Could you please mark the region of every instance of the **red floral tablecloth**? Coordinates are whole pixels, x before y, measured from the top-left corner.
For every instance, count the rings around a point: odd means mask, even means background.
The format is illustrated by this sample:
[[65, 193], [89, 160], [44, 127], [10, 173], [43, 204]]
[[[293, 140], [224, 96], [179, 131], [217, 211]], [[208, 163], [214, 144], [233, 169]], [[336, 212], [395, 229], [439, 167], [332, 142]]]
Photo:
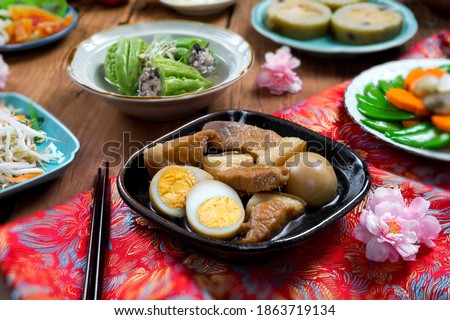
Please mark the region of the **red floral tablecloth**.
[[[250, 264], [226, 261], [200, 252], [153, 226], [126, 206], [118, 194], [113, 177], [111, 187], [111, 227], [109, 249], [107, 253], [103, 299], [358, 299], [450, 299], [450, 164], [419, 157], [396, 149], [365, 132], [349, 118], [343, 106], [343, 97], [348, 81], [291, 107], [279, 111], [275, 115], [295, 122], [342, 142], [357, 151], [368, 164], [373, 180], [373, 188], [398, 186], [407, 202], [419, 195], [431, 202], [429, 214], [435, 215], [441, 224], [442, 230], [434, 248], [421, 247], [416, 261], [372, 262], [365, 257], [365, 245], [354, 238], [353, 233], [365, 201], [338, 222], [309, 239], [305, 244], [289, 252], [265, 261]], [[80, 299], [82, 295], [90, 219], [89, 209], [92, 199], [92, 191], [87, 191], [68, 201], [15, 222], [0, 227], [0, 270], [16, 299]], [[450, 32], [442, 32], [419, 43], [403, 58], [418, 57], [441, 57], [446, 55], [450, 42]]]

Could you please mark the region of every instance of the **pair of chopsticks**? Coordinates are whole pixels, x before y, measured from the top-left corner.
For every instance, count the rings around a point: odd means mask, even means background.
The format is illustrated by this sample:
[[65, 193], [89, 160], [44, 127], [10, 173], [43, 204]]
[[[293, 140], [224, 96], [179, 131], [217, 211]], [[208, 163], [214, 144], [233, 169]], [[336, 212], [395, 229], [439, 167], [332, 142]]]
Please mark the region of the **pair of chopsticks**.
[[85, 300], [101, 300], [103, 284], [103, 280], [104, 258], [107, 245], [108, 247], [110, 213], [109, 215], [109, 163], [106, 162], [104, 170], [100, 167], [95, 180], [94, 189], [94, 199], [91, 211], [92, 215], [89, 246], [87, 256], [86, 274], [83, 298]]

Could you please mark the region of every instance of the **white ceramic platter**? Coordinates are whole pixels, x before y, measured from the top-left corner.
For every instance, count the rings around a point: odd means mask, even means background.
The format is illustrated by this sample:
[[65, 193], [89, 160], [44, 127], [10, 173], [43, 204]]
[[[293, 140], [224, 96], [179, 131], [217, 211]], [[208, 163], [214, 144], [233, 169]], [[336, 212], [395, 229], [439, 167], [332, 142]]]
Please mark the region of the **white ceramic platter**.
[[379, 79], [391, 80], [399, 75], [406, 76], [412, 70], [416, 68], [426, 68], [437, 67], [450, 64], [450, 60], [446, 59], [409, 59], [390, 62], [373, 67], [363, 72], [354, 79], [348, 87], [345, 93], [345, 106], [348, 112], [355, 122], [361, 126], [365, 130], [377, 137], [394, 146], [403, 150], [426, 157], [446, 161], [450, 161], [450, 149], [431, 150], [421, 149], [407, 146], [396, 142], [388, 138], [382, 133], [368, 127], [361, 122], [361, 119], [367, 118], [357, 110], [357, 103], [356, 94], [363, 94], [365, 86], [370, 82], [377, 83]]

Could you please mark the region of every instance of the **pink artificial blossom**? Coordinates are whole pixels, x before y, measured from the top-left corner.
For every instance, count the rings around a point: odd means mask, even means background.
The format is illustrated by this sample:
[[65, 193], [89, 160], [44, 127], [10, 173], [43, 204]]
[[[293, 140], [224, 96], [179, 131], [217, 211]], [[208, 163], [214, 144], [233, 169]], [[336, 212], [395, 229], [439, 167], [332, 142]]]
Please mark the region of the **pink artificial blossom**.
[[6, 86], [6, 82], [9, 75], [9, 68], [8, 64], [4, 61], [3, 57], [0, 53], [0, 90], [5, 88]]
[[296, 93], [300, 91], [302, 87], [302, 81], [293, 70], [294, 69], [300, 66], [300, 60], [291, 55], [290, 48], [286, 46], [283, 46], [274, 53], [270, 52], [266, 53], [265, 58], [266, 62], [262, 66], [263, 71], [257, 76], [256, 81], [259, 86], [269, 88], [271, 94], [280, 95], [286, 92], [292, 93]]
[[366, 249], [366, 256], [369, 260], [376, 261], [383, 261], [388, 260], [392, 262], [396, 262], [400, 256], [406, 261], [414, 261], [421, 241], [427, 246], [432, 247], [435, 245], [432, 240], [437, 238], [441, 228], [438, 220], [433, 216], [427, 214], [430, 203], [421, 197], [416, 198], [407, 206], [399, 189], [397, 187], [393, 189], [387, 188], [378, 188], [369, 195], [369, 200], [360, 217], [360, 223], [355, 227], [354, 234], [357, 239], [367, 244]]

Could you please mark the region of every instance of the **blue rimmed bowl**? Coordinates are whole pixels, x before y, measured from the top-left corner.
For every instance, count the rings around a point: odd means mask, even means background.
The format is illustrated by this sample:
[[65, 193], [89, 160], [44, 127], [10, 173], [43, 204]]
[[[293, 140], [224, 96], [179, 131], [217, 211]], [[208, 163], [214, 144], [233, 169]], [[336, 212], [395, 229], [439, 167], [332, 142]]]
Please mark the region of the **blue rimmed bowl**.
[[80, 146], [79, 142], [72, 132], [56, 118], [40, 105], [26, 97], [18, 93], [8, 92], [0, 93], [0, 103], [11, 106], [17, 111], [26, 115], [30, 115], [30, 107], [34, 108], [38, 118], [43, 118], [44, 122], [42, 130], [46, 132], [48, 136], [56, 140], [48, 140], [38, 146], [38, 150], [42, 150], [50, 146], [57, 151], [60, 157], [57, 161], [52, 161], [46, 164], [44, 173], [36, 177], [21, 183], [16, 184], [0, 191], [0, 199], [1, 199], [16, 193], [53, 179], [61, 175], [68, 167], [73, 160]]
[[74, 30], [78, 22], [78, 13], [73, 7], [69, 6], [68, 7], [67, 15], [72, 14], [73, 18], [72, 23], [59, 32], [49, 36], [35, 40], [25, 42], [21, 43], [0, 45], [0, 52], [11, 52], [22, 51], [32, 49], [39, 47], [44, 46], [57, 41], [65, 37]]
[[267, 9], [272, 0], [263, 0], [254, 7], [252, 11], [252, 18], [251, 22], [254, 29], [263, 36], [277, 43], [289, 46], [311, 54], [318, 54], [322, 56], [329, 56], [350, 57], [362, 54], [377, 52], [400, 46], [413, 37], [416, 33], [418, 29], [418, 23], [413, 13], [404, 5], [396, 1], [388, 0], [369, 0], [369, 2], [386, 6], [395, 10], [403, 16], [403, 25], [400, 33], [393, 39], [379, 43], [367, 45], [350, 45], [338, 42], [330, 32], [326, 35], [317, 39], [307, 40], [299, 40], [287, 37], [277, 33], [266, 27], [265, 20]]

